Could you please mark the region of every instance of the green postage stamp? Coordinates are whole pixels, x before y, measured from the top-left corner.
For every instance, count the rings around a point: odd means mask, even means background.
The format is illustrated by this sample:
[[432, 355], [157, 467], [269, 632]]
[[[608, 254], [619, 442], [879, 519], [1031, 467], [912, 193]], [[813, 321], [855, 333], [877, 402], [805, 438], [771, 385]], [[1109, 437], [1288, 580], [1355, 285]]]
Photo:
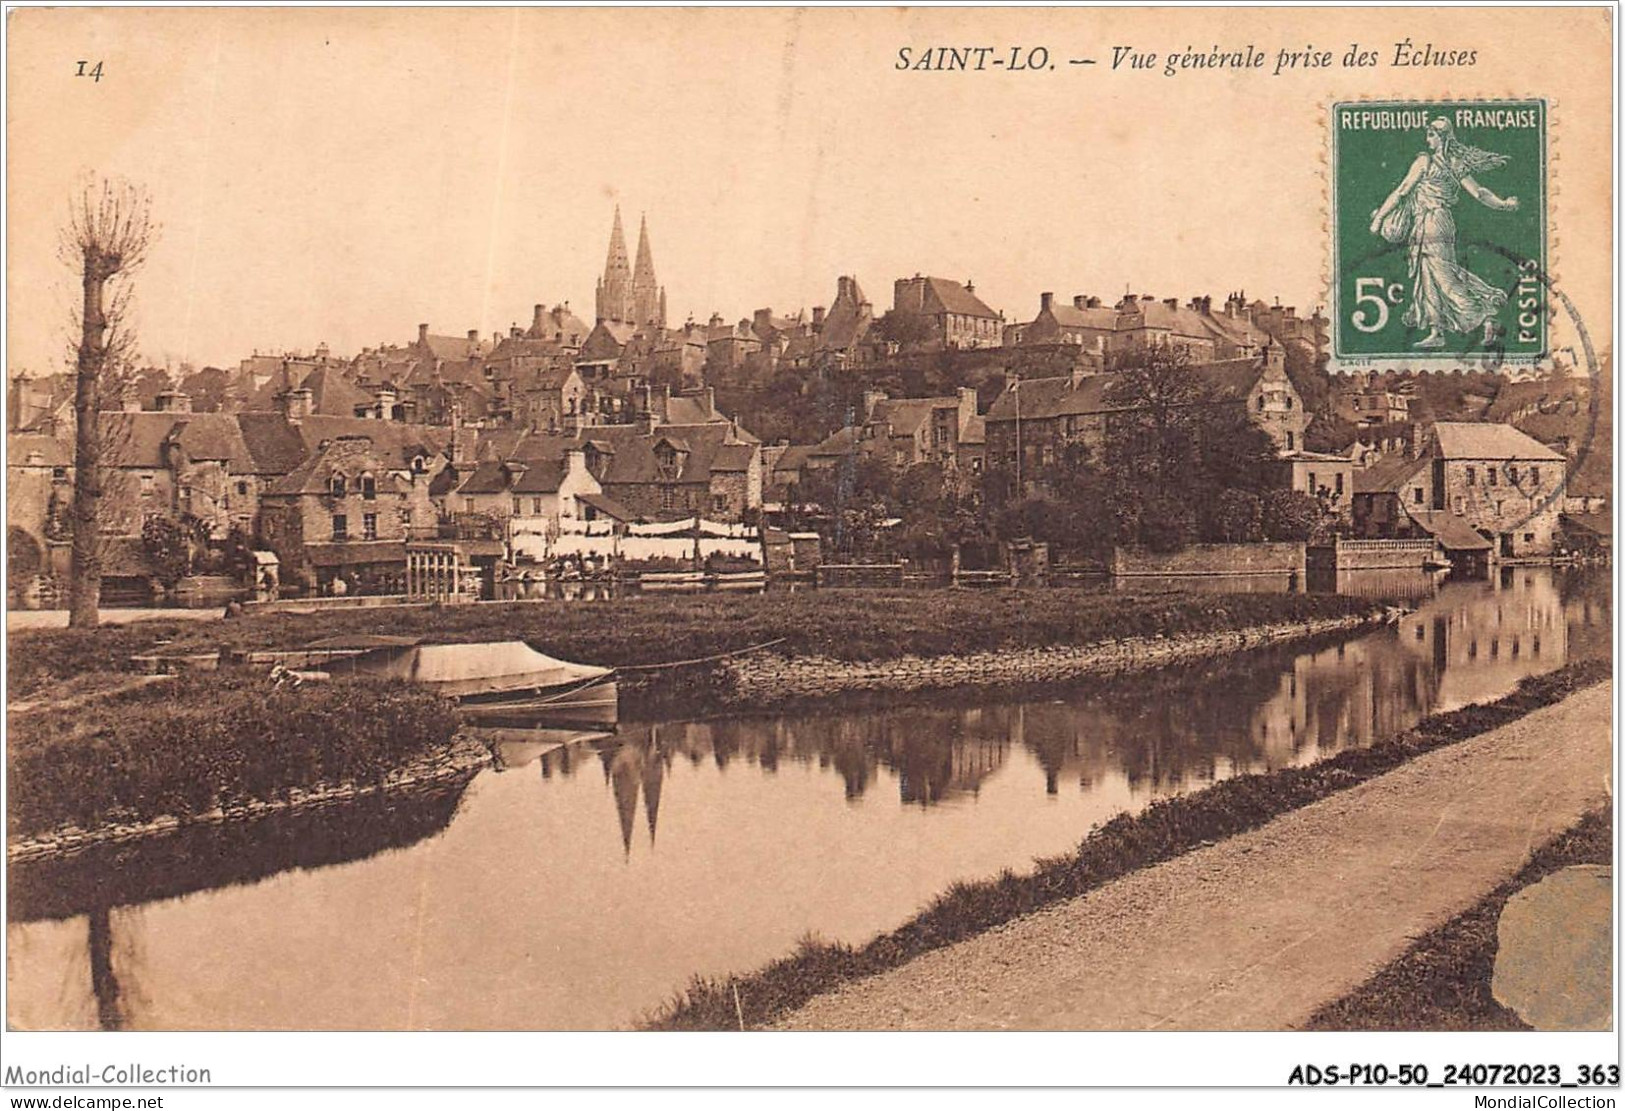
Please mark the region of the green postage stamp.
[[1334, 353], [1344, 366], [1400, 359], [1526, 363], [1540, 361], [1549, 350], [1546, 192], [1548, 105], [1541, 99], [1521, 100], [1367, 101], [1333, 104], [1331, 118]]

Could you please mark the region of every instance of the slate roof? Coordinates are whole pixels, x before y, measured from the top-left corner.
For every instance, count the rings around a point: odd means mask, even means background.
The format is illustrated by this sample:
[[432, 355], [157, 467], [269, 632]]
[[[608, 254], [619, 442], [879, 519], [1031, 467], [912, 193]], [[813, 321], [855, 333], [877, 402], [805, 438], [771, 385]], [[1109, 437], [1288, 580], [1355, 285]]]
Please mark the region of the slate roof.
[[1407, 513], [1419, 525], [1437, 539], [1447, 551], [1477, 551], [1490, 549], [1494, 546], [1463, 519], [1445, 510], [1420, 510], [1407, 508]]
[[1440, 452], [1446, 459], [1478, 459], [1501, 460], [1564, 461], [1564, 456], [1547, 447], [1510, 425], [1489, 423], [1437, 422], [1434, 427]]
[[266, 489], [265, 496], [298, 496], [329, 493], [331, 479], [336, 473], [352, 478], [367, 470], [373, 471], [377, 491], [381, 493], [400, 493], [403, 484], [388, 469], [389, 463], [382, 455], [370, 449], [364, 453], [346, 453], [341, 455], [327, 450], [319, 452], [291, 472], [278, 479]]
[[1014, 421], [1019, 410], [1022, 419], [1043, 419], [1063, 416], [1095, 414], [1121, 410], [1122, 406], [1112, 403], [1109, 399], [1110, 388], [1118, 381], [1118, 375], [1096, 375], [1081, 378], [1075, 385], [1070, 376], [1045, 378], [1024, 379], [1011, 383], [994, 401], [985, 417], [988, 422]]
[[434, 358], [444, 360], [466, 360], [479, 355], [478, 341], [470, 339], [466, 336], [448, 336], [429, 334], [419, 348], [426, 346], [429, 352]]
[[[33, 433], [10, 433], [6, 439], [6, 456], [9, 466], [71, 466], [73, 462], [73, 450], [67, 443], [54, 437]], [[40, 457], [36, 460], [30, 458], [36, 455]]]
[[958, 409], [958, 399], [953, 397], [934, 397], [930, 398], [911, 398], [887, 399], [877, 402], [868, 423], [889, 424], [894, 436], [911, 436], [930, 421], [934, 410], [945, 408]]
[[104, 464], [116, 467], [158, 469], [167, 466], [163, 444], [173, 439], [194, 459], [227, 462], [233, 471], [240, 472], [251, 467], [252, 457], [235, 415], [193, 413], [104, 411], [98, 415]]
[[994, 311], [963, 285], [950, 280], [932, 277], [915, 280], [923, 283], [922, 306], [917, 310], [927, 315], [953, 314], [986, 318], [997, 318], [998, 314]]
[[1086, 328], [1107, 331], [1115, 331], [1117, 315], [1115, 308], [1104, 306], [1087, 307], [1080, 309], [1071, 304], [1052, 304], [1050, 312], [1059, 326], [1070, 328]]
[[636, 515], [615, 500], [602, 494], [583, 493], [577, 496], [578, 501], [618, 521], [627, 522], [637, 520]]
[[1395, 493], [1401, 491], [1415, 474], [1427, 465], [1427, 459], [1409, 459], [1399, 456], [1381, 459], [1371, 467], [1355, 470], [1353, 478], [1353, 491], [1357, 494]]

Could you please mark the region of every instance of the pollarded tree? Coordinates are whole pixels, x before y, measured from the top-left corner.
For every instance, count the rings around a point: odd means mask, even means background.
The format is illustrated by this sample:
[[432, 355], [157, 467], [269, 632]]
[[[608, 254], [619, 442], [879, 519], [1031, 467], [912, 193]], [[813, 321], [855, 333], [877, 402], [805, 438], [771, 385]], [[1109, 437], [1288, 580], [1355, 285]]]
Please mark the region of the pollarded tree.
[[98, 622], [102, 556], [101, 510], [105, 479], [101, 466], [103, 444], [98, 416], [102, 397], [122, 387], [121, 377], [127, 374], [134, 351], [128, 279], [144, 261], [157, 231], [150, 217], [150, 201], [144, 189], [124, 181], [91, 178], [73, 199], [61, 235], [60, 256], [81, 277], [82, 303], [77, 319], [78, 340], [75, 349], [75, 459], [68, 619], [71, 627], [94, 627]]

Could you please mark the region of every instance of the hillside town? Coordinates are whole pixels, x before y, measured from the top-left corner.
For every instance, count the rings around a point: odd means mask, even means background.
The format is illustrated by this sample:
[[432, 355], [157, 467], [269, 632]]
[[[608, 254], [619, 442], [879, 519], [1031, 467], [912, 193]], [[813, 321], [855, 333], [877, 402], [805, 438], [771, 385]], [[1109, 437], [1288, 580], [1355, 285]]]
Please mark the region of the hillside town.
[[[110, 510], [104, 514], [104, 598], [147, 600], [199, 590], [258, 599], [414, 594], [466, 599], [540, 596], [546, 583], [641, 578], [650, 586], [736, 572], [746, 584], [877, 566], [905, 574], [1014, 576], [1036, 550], [1038, 570], [1106, 573], [1122, 566], [1121, 550], [1173, 554], [1208, 543], [1418, 541], [1409, 559], [1462, 566], [1596, 554], [1607, 547], [1611, 426], [1606, 372], [1594, 380], [1560, 355], [1553, 371], [1516, 377], [1463, 364], [1448, 370], [1327, 373], [1325, 317], [1247, 296], [1041, 295], [1035, 305], [992, 308], [969, 281], [922, 275], [895, 278], [889, 303], [877, 308], [857, 275], [835, 275], [831, 300], [810, 310], [758, 307], [739, 317], [671, 322], [646, 219], [632, 252], [617, 207], [591, 312], [558, 300], [502, 334], [403, 324], [403, 336], [345, 356], [327, 347], [245, 355], [235, 367], [148, 367], [104, 391], [99, 418]], [[8, 387], [7, 503], [13, 606], [53, 606], [62, 595], [69, 548], [74, 416], [71, 375], [14, 371]]]

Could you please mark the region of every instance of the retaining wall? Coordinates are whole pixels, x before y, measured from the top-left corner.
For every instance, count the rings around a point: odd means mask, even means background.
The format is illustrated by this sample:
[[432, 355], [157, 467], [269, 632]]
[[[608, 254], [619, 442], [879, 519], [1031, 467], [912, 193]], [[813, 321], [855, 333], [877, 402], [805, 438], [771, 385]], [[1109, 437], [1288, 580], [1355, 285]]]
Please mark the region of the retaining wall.
[[1047, 682], [1141, 670], [1326, 633], [1354, 630], [1377, 619], [1373, 614], [1174, 637], [1136, 638], [1087, 645], [989, 651], [937, 657], [908, 656], [880, 661], [845, 661], [819, 656], [785, 657], [763, 653], [728, 661], [723, 666], [728, 688], [724, 699], [737, 704], [767, 705], [788, 700], [830, 696], [852, 691], [912, 691], [975, 685], [998, 685]]
[[1143, 549], [1117, 548], [1113, 551], [1112, 574], [1118, 576], [1225, 575], [1304, 573], [1306, 566], [1306, 544], [1291, 542], [1262, 542], [1229, 544], [1196, 544], [1174, 553], [1154, 553]]

